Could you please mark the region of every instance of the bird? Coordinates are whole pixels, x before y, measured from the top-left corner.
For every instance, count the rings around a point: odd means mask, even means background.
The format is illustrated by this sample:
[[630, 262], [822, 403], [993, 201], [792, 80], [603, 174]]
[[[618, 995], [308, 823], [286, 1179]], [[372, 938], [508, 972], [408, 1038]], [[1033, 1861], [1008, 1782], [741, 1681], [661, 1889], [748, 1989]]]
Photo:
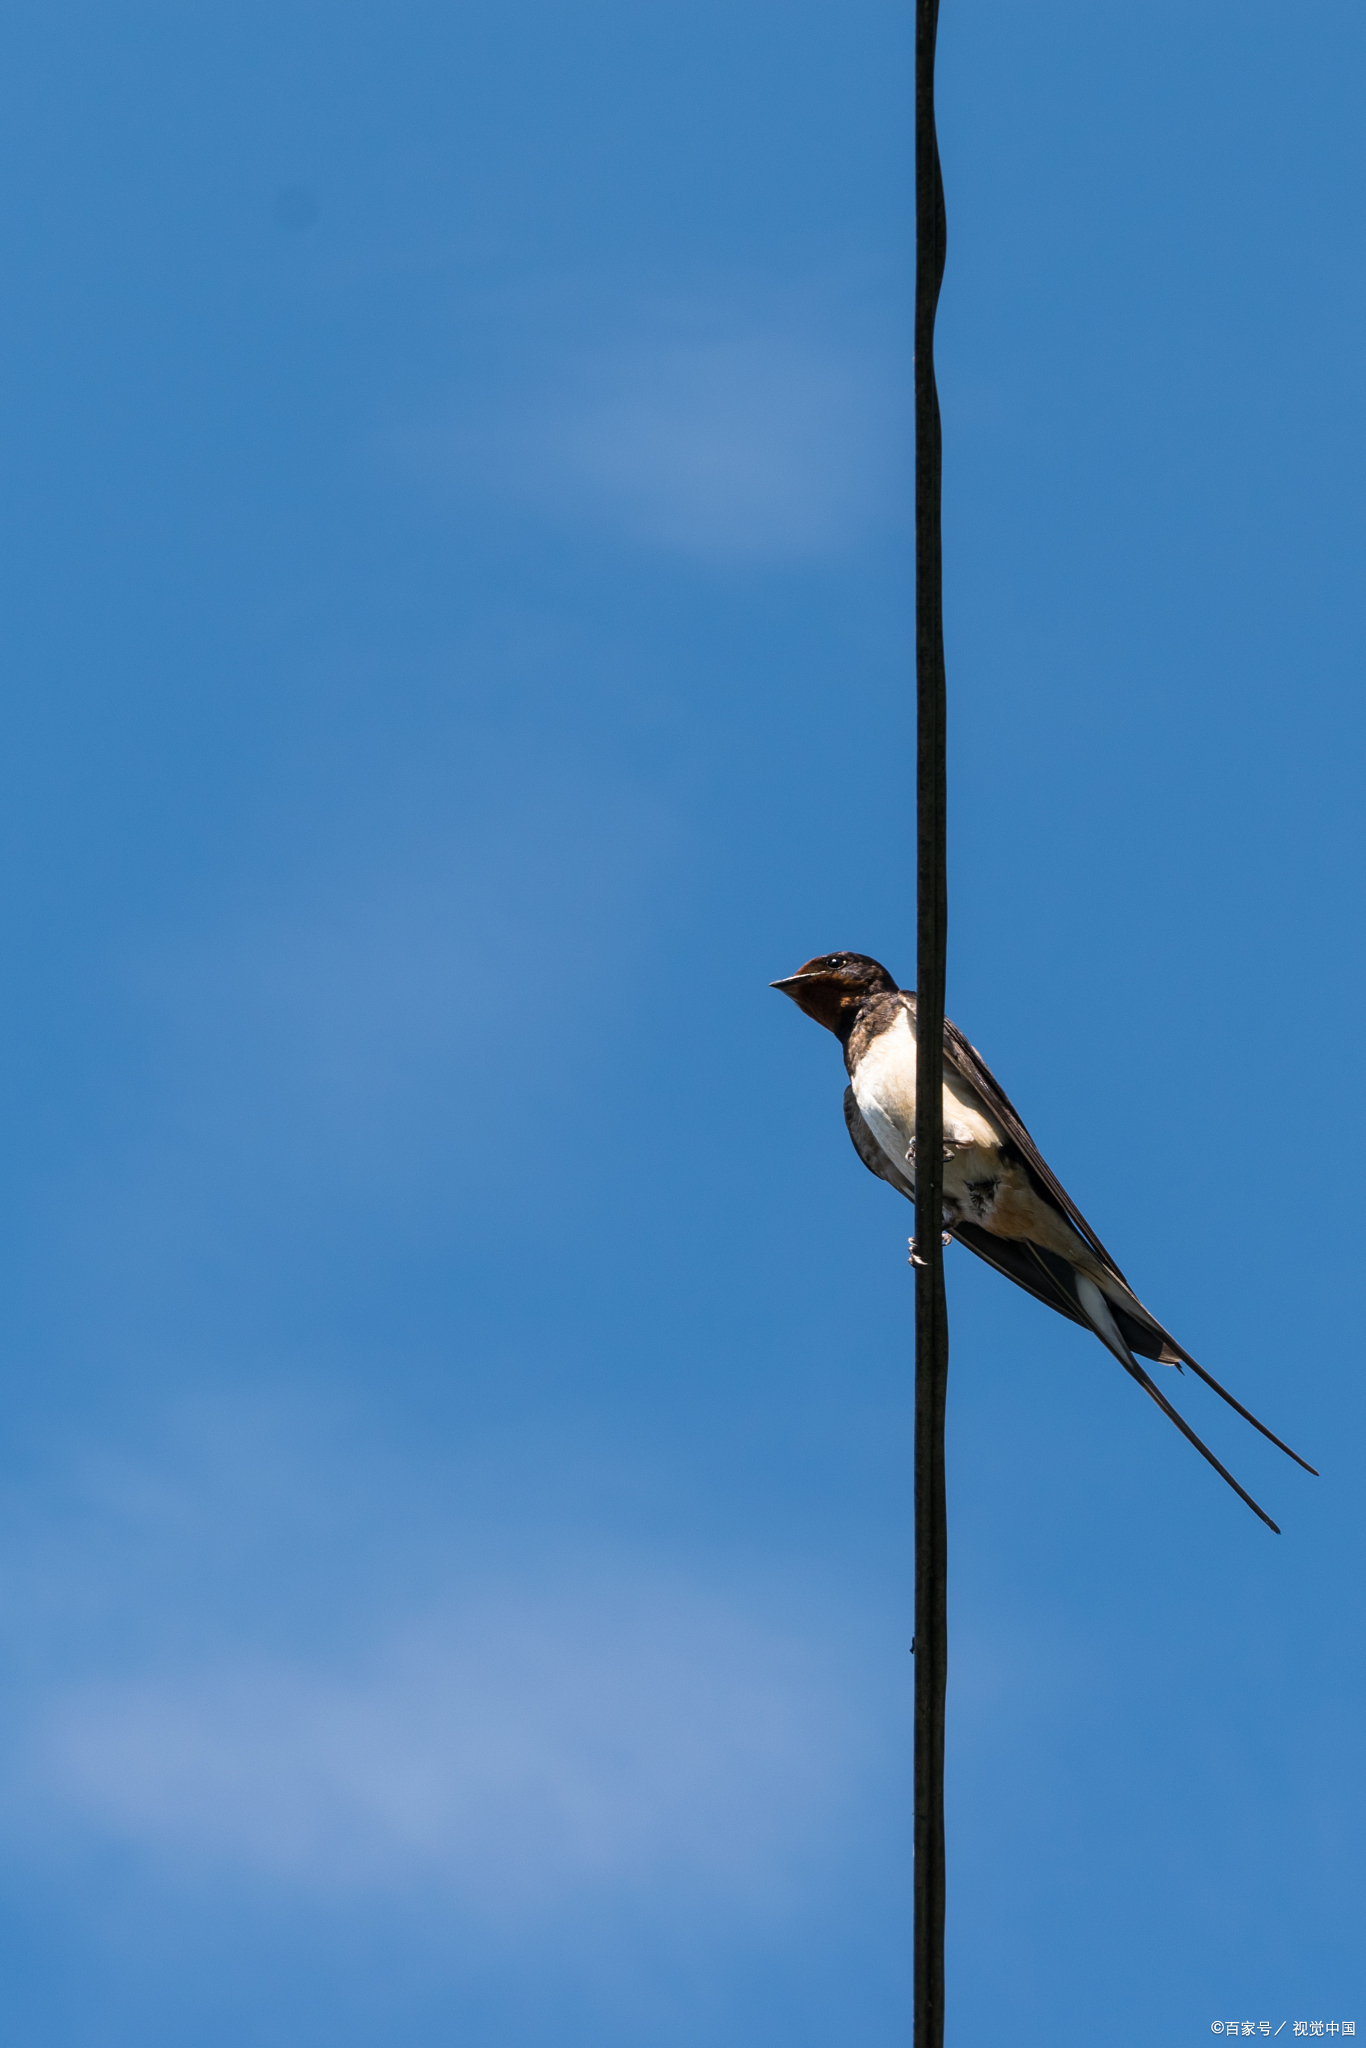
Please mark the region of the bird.
[[[1090, 1330], [1258, 1517], [1277, 1535], [1280, 1528], [1203, 1443], [1137, 1360], [1141, 1357], [1181, 1370], [1187, 1366], [1261, 1433], [1314, 1477], [1318, 1473], [1199, 1365], [1142, 1303], [1045, 1161], [1018, 1113], [978, 1052], [947, 1018], [943, 1038], [943, 1232], [1060, 1314]], [[841, 1040], [849, 1082], [844, 1098], [845, 1121], [854, 1147], [867, 1169], [914, 1201], [916, 1061], [916, 994], [901, 989], [886, 968], [866, 954], [839, 952], [811, 958], [794, 974], [769, 984]]]

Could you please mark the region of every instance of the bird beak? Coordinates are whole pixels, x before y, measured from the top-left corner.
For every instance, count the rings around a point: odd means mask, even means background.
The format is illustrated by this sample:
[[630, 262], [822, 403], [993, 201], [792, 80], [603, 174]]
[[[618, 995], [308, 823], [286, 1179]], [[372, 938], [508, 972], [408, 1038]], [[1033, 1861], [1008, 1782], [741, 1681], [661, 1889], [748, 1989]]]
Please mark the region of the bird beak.
[[808, 984], [823, 978], [814, 973], [798, 973], [798, 974], [771, 982], [769, 986], [786, 994], [796, 1002], [799, 992]]

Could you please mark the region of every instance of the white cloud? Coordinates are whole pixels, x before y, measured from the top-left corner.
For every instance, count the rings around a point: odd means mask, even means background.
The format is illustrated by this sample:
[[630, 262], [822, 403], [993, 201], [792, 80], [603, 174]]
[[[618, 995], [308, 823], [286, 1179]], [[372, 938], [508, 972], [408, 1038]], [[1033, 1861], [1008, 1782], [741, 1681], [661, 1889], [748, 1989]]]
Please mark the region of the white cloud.
[[316, 1892], [435, 1883], [456, 1891], [474, 1914], [502, 1920], [567, 1902], [587, 1889], [668, 1882], [758, 1907], [781, 1902], [858, 1790], [878, 1747], [828, 1634], [774, 1626], [749, 1606], [674, 1578], [598, 1574], [468, 1598], [397, 1634], [348, 1667], [230, 1657], [198, 1671], [75, 1685], [40, 1712], [29, 1749], [28, 1801], [151, 1859], [265, 1876]]
[[734, 325], [727, 332], [649, 336], [575, 355], [478, 423], [426, 429], [401, 438], [406, 458], [429, 473], [457, 479], [567, 525], [605, 533], [631, 544], [718, 561], [802, 561], [842, 554], [892, 514], [909, 471], [904, 405], [898, 402], [896, 374], [886, 351], [822, 336], [796, 324]]
[[871, 362], [784, 336], [761, 336], [669, 346], [593, 367], [559, 417], [544, 422], [541, 468], [534, 465], [524, 440], [520, 484], [566, 515], [578, 507], [638, 541], [707, 556], [807, 558], [841, 551], [856, 539], [885, 501], [891, 466], [879, 434], [888, 439], [884, 382]]

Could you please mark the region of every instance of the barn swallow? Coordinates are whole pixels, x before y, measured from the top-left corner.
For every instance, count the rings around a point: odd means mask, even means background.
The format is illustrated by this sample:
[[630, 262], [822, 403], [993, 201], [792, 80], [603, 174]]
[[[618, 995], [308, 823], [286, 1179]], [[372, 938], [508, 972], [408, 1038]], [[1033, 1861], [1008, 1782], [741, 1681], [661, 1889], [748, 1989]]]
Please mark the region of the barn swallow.
[[[980, 1056], [951, 1022], [944, 1021], [943, 1231], [1045, 1304], [1092, 1331], [1249, 1507], [1277, 1534], [1281, 1531], [1188, 1426], [1138, 1362], [1138, 1356], [1193, 1371], [1243, 1417], [1307, 1471], [1316, 1472], [1199, 1366], [1143, 1305], [1043, 1159], [1020, 1117]], [[811, 959], [794, 975], [771, 984], [841, 1040], [850, 1081], [844, 1097], [845, 1120], [856, 1151], [869, 1170], [914, 1201], [916, 1057], [916, 996], [899, 988], [886, 969], [867, 956], [842, 952]]]

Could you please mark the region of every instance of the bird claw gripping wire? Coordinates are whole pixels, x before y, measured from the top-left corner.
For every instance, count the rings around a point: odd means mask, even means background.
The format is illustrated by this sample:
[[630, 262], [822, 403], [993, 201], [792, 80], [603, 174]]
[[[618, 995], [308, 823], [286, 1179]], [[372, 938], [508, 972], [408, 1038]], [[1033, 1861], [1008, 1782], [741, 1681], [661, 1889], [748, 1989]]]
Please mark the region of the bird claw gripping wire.
[[[908, 1239], [909, 1253], [909, 1263], [913, 1266], [925, 1267], [930, 1263], [918, 1253], [916, 1238]], [[942, 1244], [946, 1249], [952, 1241], [951, 1233], [946, 1231], [942, 1235]]]
[[[951, 1163], [959, 1153], [971, 1149], [972, 1139], [945, 1138], [943, 1146], [943, 1157], [945, 1164]], [[908, 1171], [907, 1178], [914, 1179], [916, 1150], [914, 1138], [906, 1149], [905, 1155]]]

